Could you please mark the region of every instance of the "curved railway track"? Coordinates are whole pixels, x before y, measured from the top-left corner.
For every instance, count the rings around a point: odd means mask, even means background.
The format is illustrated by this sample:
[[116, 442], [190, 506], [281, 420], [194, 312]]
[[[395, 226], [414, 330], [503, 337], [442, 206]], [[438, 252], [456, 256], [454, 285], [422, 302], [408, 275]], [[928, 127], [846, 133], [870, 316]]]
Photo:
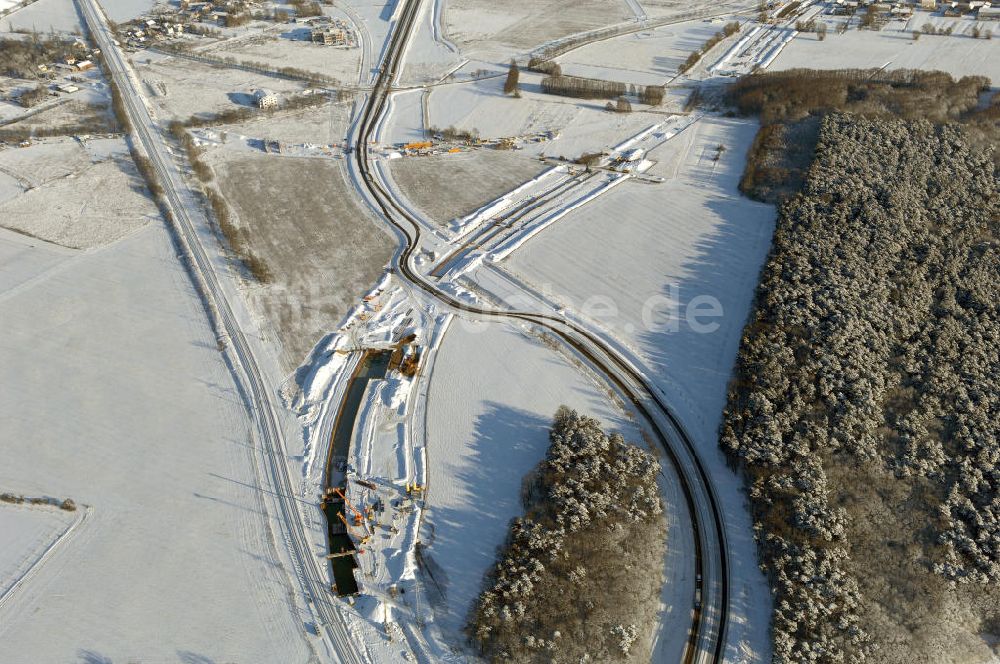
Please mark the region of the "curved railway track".
[[[724, 661], [730, 591], [727, 538], [719, 498], [691, 439], [675, 414], [656, 389], [637, 369], [593, 333], [558, 316], [539, 313], [508, 311], [479, 307], [462, 301], [443, 291], [411, 267], [413, 254], [420, 247], [421, 223], [397, 202], [371, 169], [368, 147], [385, 111], [420, 4], [421, 0], [402, 0], [406, 5], [390, 38], [390, 44], [357, 128], [353, 151], [358, 171], [379, 212], [404, 240], [394, 259], [394, 267], [405, 280], [454, 310], [482, 320], [519, 320], [546, 329], [572, 347], [597, 369], [629, 400], [655, 433], [662, 447], [677, 469], [694, 528], [695, 565], [702, 582], [696, 591], [703, 595], [700, 605], [693, 600], [692, 624], [683, 662]], [[678, 452], [665, 428], [669, 428], [682, 444]], [[716, 625], [710, 625], [706, 618], [711, 612], [706, 607], [713, 608]], [[713, 591], [710, 602], [706, 590]], [[707, 512], [707, 518], [701, 517], [700, 512]]]

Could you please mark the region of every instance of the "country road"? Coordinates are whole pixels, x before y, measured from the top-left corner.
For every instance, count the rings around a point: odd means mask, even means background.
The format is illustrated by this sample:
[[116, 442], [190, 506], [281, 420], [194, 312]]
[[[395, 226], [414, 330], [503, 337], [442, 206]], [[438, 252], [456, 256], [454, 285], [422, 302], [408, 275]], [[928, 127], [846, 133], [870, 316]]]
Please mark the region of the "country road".
[[420, 251], [421, 225], [380, 178], [378, 169], [372, 168], [369, 147], [380, 124], [384, 121], [397, 73], [401, 70], [406, 47], [421, 0], [406, 0], [373, 90], [366, 103], [362, 118], [353, 126], [350, 143], [354, 146], [352, 167], [376, 213], [395, 229], [403, 244], [393, 259], [395, 271], [412, 285], [456, 313], [476, 319], [524, 321], [546, 329], [576, 351], [628, 400], [647, 422], [678, 471], [695, 529], [695, 559], [692, 563], [702, 581], [691, 599], [692, 621], [683, 662], [723, 662], [725, 658], [730, 595], [728, 548], [723, 513], [714, 487], [690, 437], [661, 395], [646, 378], [646, 372], [635, 366], [594, 333], [557, 315], [482, 308], [460, 301], [414, 269], [412, 259]]
[[[367, 98], [359, 121], [353, 126], [354, 164], [369, 197], [386, 221], [396, 228], [404, 244], [393, 259], [396, 272], [436, 301], [465, 316], [488, 320], [517, 320], [548, 329], [599, 371], [633, 406], [646, 421], [679, 473], [695, 532], [695, 559], [691, 562], [701, 581], [691, 600], [691, 623], [683, 662], [722, 662], [725, 654], [729, 603], [729, 568], [725, 526], [715, 490], [691, 440], [642, 368], [635, 366], [594, 333], [562, 317], [550, 314], [487, 309], [461, 302], [412, 269], [412, 257], [420, 247], [420, 225], [391, 194], [369, 163], [368, 143], [383, 117], [420, 8], [420, 0], [405, 0], [390, 36], [374, 88]], [[260, 452], [258, 478], [274, 486], [268, 509], [280, 525], [276, 538], [288, 557], [292, 582], [302, 595], [326, 647], [324, 659], [350, 663], [363, 661], [348, 633], [344, 619], [329, 590], [329, 572], [305, 539], [303, 519], [288, 473], [285, 445], [272, 394], [241, 324], [243, 303], [223, 281], [224, 263], [213, 260], [210, 248], [215, 240], [195, 194], [186, 184], [177, 162], [172, 158], [163, 134], [147, 110], [140, 88], [121, 50], [117, 47], [97, 0], [78, 0], [87, 26], [104, 54], [108, 72], [119, 90], [132, 128], [132, 140], [146, 153], [160, 183], [173, 226], [188, 263], [257, 428]]]

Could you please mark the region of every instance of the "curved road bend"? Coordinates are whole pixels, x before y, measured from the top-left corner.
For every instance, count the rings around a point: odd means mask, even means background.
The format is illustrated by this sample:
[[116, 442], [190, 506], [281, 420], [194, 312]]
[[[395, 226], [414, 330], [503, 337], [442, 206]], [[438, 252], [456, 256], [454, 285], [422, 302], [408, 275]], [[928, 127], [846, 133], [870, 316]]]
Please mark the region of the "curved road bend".
[[683, 662], [723, 662], [728, 622], [729, 588], [728, 546], [721, 507], [714, 487], [691, 439], [668, 405], [641, 372], [590, 331], [554, 315], [496, 310], [468, 304], [443, 291], [412, 268], [412, 256], [420, 247], [421, 224], [393, 196], [371, 167], [368, 147], [386, 107], [422, 0], [399, 0], [407, 3], [393, 34], [373, 90], [366, 103], [361, 120], [354, 128], [354, 158], [363, 182], [380, 213], [403, 238], [403, 246], [394, 258], [394, 267], [402, 277], [450, 308], [475, 318], [487, 320], [521, 320], [549, 330], [581, 354], [629, 399], [649, 424], [677, 469], [695, 529], [696, 569], [702, 578], [700, 607], [692, 600], [692, 625]]

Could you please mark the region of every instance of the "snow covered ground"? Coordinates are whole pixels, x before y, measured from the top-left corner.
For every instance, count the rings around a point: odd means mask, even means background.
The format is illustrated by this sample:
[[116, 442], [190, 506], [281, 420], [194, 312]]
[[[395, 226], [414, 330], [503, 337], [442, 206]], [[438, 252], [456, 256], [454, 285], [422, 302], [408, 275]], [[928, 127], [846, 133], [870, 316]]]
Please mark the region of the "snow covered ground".
[[[769, 68], [779, 70], [803, 67], [825, 69], [886, 67], [892, 69], [912, 69], [943, 70], [955, 76], [978, 74], [989, 76], [995, 85], [1000, 79], [1000, 42], [996, 39], [973, 39], [970, 33], [975, 28], [993, 33], [994, 37], [1000, 36], [1000, 26], [994, 21], [976, 21], [970, 18], [949, 18], [918, 11], [907, 21], [892, 21], [879, 31], [859, 30], [853, 27], [841, 35], [834, 27], [839, 21], [828, 16], [817, 17], [831, 26], [825, 41], [820, 41], [812, 34], [800, 35], [790, 42]], [[952, 28], [953, 35], [921, 35], [919, 40], [913, 41], [912, 32], [921, 30], [927, 22], [939, 29]]]
[[[502, 94], [503, 79], [489, 79], [458, 85], [440, 86], [431, 92], [427, 101], [429, 122], [431, 126], [476, 130], [482, 137], [513, 137], [552, 131], [558, 135], [554, 140], [524, 145], [524, 153], [576, 158], [585, 152], [609, 148], [652, 123], [650, 116], [642, 113], [622, 114], [607, 113], [603, 100], [583, 100], [545, 95], [540, 92], [540, 76], [522, 71], [522, 97], [518, 99]], [[393, 126], [398, 122], [410, 127], [414, 114], [392, 119]]]
[[252, 465], [251, 426], [190, 281], [161, 222], [157, 221], [111, 245], [85, 252], [67, 250], [6, 231], [0, 231], [0, 313], [5, 333], [0, 337], [1, 399], [0, 437], [4, 442], [4, 462], [0, 467], [0, 487], [17, 494], [67, 496], [93, 512], [72, 540], [61, 546], [0, 611], [0, 662], [130, 661], [308, 661], [311, 648], [271, 539]]
[[100, 139], [85, 143], [66, 138], [54, 138], [27, 148], [10, 149], [0, 154], [7, 177], [15, 177], [20, 185], [9, 197], [0, 195], [0, 224], [17, 231], [68, 247], [89, 248], [105, 245], [126, 236], [158, 216], [156, 205], [141, 193], [144, 185], [130, 158], [124, 139]]
[[32, 30], [36, 29], [40, 32], [47, 32], [51, 30], [74, 33], [78, 34], [82, 32], [81, 23], [73, 0], [35, 0], [37, 1], [14, 10], [0, 21], [0, 28], [7, 31], [20, 30]]
[[[79, 16], [73, 0], [37, 0], [14, 10], [0, 21], [0, 29], [10, 31], [17, 29], [24, 30], [36, 30], [41, 33], [51, 30], [81, 34], [82, 30]], [[157, 0], [103, 0], [101, 4], [110, 19], [119, 23], [124, 22], [148, 12], [155, 4]], [[14, 7], [20, 0], [0, 0], [0, 11]]]
[[596, 42], [571, 52], [556, 59], [564, 74], [612, 80], [639, 85], [662, 85], [671, 77], [677, 74], [677, 69], [692, 52], [698, 49], [723, 26], [724, 20], [694, 20], [630, 34], [603, 41]]
[[0, 543], [0, 607], [13, 598], [18, 588], [29, 580], [31, 576], [39, 570], [44, 561], [53, 554], [62, 539], [70, 533], [72, 527], [81, 521], [86, 511], [69, 512], [50, 506], [36, 506], [0, 504], [0, 530], [4, 535]]
[[305, 86], [300, 82], [276, 78], [231, 68], [215, 67], [190, 60], [147, 51], [135, 59], [135, 74], [144, 84], [150, 102], [156, 113], [166, 121], [174, 118], [183, 120], [197, 113], [208, 114], [237, 108], [250, 103], [251, 90], [263, 88], [285, 95], [301, 92]]
[[401, 85], [412, 85], [435, 82], [452, 70], [462, 64], [464, 60], [459, 52], [457, 47], [445, 38], [442, 33], [441, 19], [447, 0], [430, 0], [422, 4], [419, 21], [412, 36], [408, 50], [408, 56], [399, 80]]
[[564, 3], [551, 0], [511, 0], [501, 3], [484, 0], [448, 0], [444, 16], [445, 35], [460, 47], [467, 56], [488, 61], [501, 62], [541, 44], [577, 33], [614, 24], [635, 20], [635, 15], [625, 2], [604, 2], [600, 0], [576, 0], [569, 11]]
[[638, 440], [635, 426], [609, 402], [608, 394], [564, 358], [518, 328], [505, 324], [478, 324], [456, 321], [447, 333], [434, 367], [429, 396], [427, 422], [429, 493], [422, 532], [423, 556], [433, 577], [426, 581], [437, 623], [453, 643], [462, 643], [461, 631], [472, 604], [482, 588], [484, 575], [496, 560], [496, 551], [506, 537], [508, 521], [524, 512], [519, 499], [522, 478], [545, 457], [552, 415], [562, 403], [600, 419], [607, 429], [620, 432], [629, 440]]

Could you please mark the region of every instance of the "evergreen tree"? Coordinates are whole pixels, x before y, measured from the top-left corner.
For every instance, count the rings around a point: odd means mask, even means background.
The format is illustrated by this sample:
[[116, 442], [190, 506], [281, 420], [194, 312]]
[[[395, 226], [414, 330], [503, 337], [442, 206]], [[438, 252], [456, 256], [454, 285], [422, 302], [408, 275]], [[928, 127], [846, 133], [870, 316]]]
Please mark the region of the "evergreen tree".
[[504, 86], [504, 93], [509, 94], [516, 92], [519, 88], [519, 69], [514, 59], [512, 59], [510, 63], [510, 67]]

